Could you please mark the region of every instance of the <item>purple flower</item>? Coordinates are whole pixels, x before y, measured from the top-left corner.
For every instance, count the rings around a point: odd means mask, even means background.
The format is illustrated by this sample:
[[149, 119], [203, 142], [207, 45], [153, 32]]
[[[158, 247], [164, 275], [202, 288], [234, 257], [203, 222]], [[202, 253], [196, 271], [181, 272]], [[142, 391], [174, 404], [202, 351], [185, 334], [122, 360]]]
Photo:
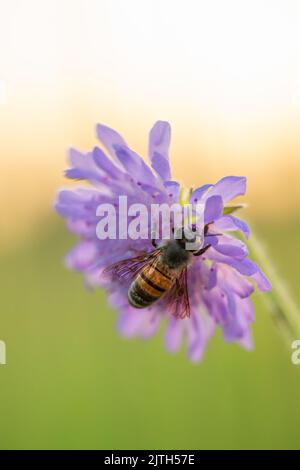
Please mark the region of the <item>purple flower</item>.
[[103, 287], [107, 290], [110, 302], [119, 312], [118, 326], [122, 336], [148, 338], [155, 334], [161, 324], [161, 319], [166, 318], [165, 343], [168, 350], [175, 353], [184, 339], [187, 343], [189, 357], [193, 361], [200, 361], [209, 338], [214, 334], [217, 325], [221, 326], [225, 341], [230, 342], [236, 341], [249, 350], [252, 346], [250, 325], [254, 320], [253, 306], [250, 297], [256, 285], [262, 291], [270, 291], [271, 285], [257, 264], [249, 258], [246, 244], [231, 233], [240, 231], [247, 240], [250, 232], [246, 223], [233, 215], [225, 206], [232, 199], [246, 192], [246, 178], [230, 176], [222, 179], [214, 185], [207, 184], [194, 190], [190, 196], [190, 205], [204, 204], [204, 222], [209, 228], [206, 233], [203, 246], [211, 245], [202, 256], [194, 257], [187, 270], [187, 280], [190, 309], [190, 317], [180, 319], [168, 313], [164, 296], [148, 308], [136, 309], [128, 303], [128, 288], [131, 281], [109, 280], [103, 273], [106, 268], [122, 260], [136, 256], [139, 252], [148, 253], [154, 252], [150, 236], [145, 239], [98, 239], [96, 232], [98, 222], [97, 209], [100, 204], [111, 204], [115, 209], [117, 216], [132, 220], [132, 216], [119, 212], [119, 196], [127, 196], [128, 204], [142, 203], [148, 207], [154, 203], [171, 205], [180, 201], [180, 184], [172, 179], [168, 155], [171, 131], [168, 122], [158, 121], [151, 130], [149, 141], [149, 157], [152, 169], [134, 152], [117, 132], [103, 125], [97, 125], [97, 136], [107, 152], [98, 147], [84, 154], [74, 149], [70, 150], [71, 168], [66, 171], [66, 176], [71, 179], [88, 181], [90, 186], [61, 190], [56, 205], [56, 211], [66, 219], [69, 230], [80, 236], [80, 241], [66, 257], [66, 263], [69, 268], [82, 272], [88, 285]]

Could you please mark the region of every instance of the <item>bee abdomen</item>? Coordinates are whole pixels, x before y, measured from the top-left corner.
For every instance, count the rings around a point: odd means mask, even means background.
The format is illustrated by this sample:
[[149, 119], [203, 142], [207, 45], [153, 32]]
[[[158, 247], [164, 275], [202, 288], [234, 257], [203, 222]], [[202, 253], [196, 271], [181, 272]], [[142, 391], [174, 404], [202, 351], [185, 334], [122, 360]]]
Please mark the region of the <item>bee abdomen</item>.
[[164, 270], [157, 266], [146, 266], [131, 284], [128, 293], [128, 300], [131, 305], [136, 308], [144, 308], [152, 304], [160, 298], [170, 287], [172, 283], [172, 278], [164, 272]]
[[139, 284], [136, 279], [136, 281], [130, 286], [128, 293], [128, 298], [129, 302], [133, 307], [138, 308], [144, 308], [150, 305], [156, 301], [158, 297], [153, 296], [149, 294], [144, 290], [140, 288]]

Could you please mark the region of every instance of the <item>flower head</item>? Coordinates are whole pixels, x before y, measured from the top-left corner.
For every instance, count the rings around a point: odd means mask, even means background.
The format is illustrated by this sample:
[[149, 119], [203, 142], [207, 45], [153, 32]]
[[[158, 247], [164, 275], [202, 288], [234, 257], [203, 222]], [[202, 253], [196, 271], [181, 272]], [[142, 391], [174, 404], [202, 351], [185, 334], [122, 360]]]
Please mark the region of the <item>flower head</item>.
[[134, 258], [140, 253], [149, 254], [153, 252], [150, 221], [137, 239], [119, 236], [100, 239], [97, 235], [97, 225], [99, 221], [98, 206], [108, 204], [114, 208], [115, 214], [127, 224], [135, 220], [135, 216], [124, 211], [119, 205], [119, 196], [126, 196], [128, 206], [139, 203], [150, 209], [153, 203], [169, 205], [182, 202], [179, 182], [172, 180], [168, 154], [170, 141], [170, 125], [166, 122], [158, 121], [150, 131], [149, 148], [150, 168], [138, 154], [134, 152], [117, 132], [103, 125], [97, 125], [97, 136], [107, 152], [98, 147], [84, 154], [74, 149], [70, 150], [71, 168], [66, 171], [66, 176], [71, 179], [88, 181], [91, 186], [60, 191], [55, 209], [66, 219], [69, 230], [80, 236], [80, 241], [66, 257], [67, 267], [82, 272], [88, 285], [103, 287], [107, 290], [110, 302], [119, 312], [118, 327], [124, 337], [138, 336], [149, 339], [158, 329], [162, 319], [166, 317], [165, 343], [168, 350], [174, 352], [180, 348], [182, 340], [186, 337], [189, 357], [196, 362], [202, 357], [206, 344], [218, 325], [222, 328], [225, 342], [238, 342], [248, 350], [252, 345], [250, 326], [254, 319], [253, 305], [250, 297], [256, 285], [263, 292], [271, 289], [270, 283], [256, 263], [249, 258], [246, 244], [234, 235], [239, 232], [247, 239], [250, 234], [247, 224], [235, 216], [226, 204], [236, 197], [244, 194], [246, 190], [246, 178], [231, 176], [223, 178], [215, 184], [206, 184], [189, 193], [189, 202], [193, 208], [200, 204], [204, 207], [203, 215], [204, 233], [201, 246], [207, 248], [198, 251], [199, 256], [192, 256], [187, 266], [187, 285], [190, 315], [183, 319], [168, 313], [167, 296], [163, 295], [149, 307], [140, 309], [133, 307], [128, 300], [128, 289], [132, 280], [115, 278], [108, 280], [105, 274], [107, 268], [123, 260]]

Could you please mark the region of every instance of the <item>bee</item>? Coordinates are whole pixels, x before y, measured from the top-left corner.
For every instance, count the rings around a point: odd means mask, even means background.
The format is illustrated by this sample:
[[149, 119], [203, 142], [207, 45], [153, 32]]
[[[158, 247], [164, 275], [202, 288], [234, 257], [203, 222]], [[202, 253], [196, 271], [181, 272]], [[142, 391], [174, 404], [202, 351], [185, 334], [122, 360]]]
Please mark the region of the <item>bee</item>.
[[[186, 250], [186, 243], [196, 241], [196, 235], [194, 230], [194, 238], [188, 237], [184, 235], [180, 238], [175, 238], [163, 241], [161, 245], [157, 246], [156, 240], [151, 240], [154, 248], [151, 252], [141, 253], [140, 255], [120, 261], [105, 269], [105, 273], [122, 280], [130, 278], [130, 282], [128, 290], [128, 301], [131, 306], [138, 309], [142, 309], [150, 306], [163, 297], [166, 301], [168, 308], [174, 316], [184, 318], [190, 316], [190, 309], [187, 279], [187, 269], [192, 260], [192, 256], [201, 256], [210, 248], [210, 244], [194, 250]], [[206, 224], [204, 228], [204, 236], [208, 234], [208, 229], [210, 224]], [[211, 236], [219, 234], [209, 234]]]

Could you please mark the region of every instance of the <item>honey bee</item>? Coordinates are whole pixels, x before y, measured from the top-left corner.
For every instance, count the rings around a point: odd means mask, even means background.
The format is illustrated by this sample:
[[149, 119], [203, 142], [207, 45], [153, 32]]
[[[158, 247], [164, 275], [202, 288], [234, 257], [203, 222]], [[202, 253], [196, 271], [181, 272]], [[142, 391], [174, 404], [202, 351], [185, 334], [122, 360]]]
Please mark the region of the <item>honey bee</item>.
[[[211, 247], [210, 243], [197, 250], [186, 250], [186, 242], [192, 242], [191, 235], [187, 238], [183, 233], [183, 237], [163, 241], [161, 245], [157, 247], [156, 240], [151, 240], [154, 248], [151, 252], [143, 253], [135, 257], [120, 261], [105, 269], [105, 273], [120, 279], [126, 279], [130, 278], [130, 282], [128, 290], [128, 301], [131, 306], [138, 309], [142, 309], [150, 306], [163, 297], [165, 298], [168, 308], [174, 316], [184, 318], [190, 316], [190, 310], [187, 279], [187, 270], [188, 266], [191, 262], [193, 256], [201, 256]], [[208, 235], [209, 223], [204, 226], [204, 236]], [[211, 236], [219, 234], [209, 234]]]

